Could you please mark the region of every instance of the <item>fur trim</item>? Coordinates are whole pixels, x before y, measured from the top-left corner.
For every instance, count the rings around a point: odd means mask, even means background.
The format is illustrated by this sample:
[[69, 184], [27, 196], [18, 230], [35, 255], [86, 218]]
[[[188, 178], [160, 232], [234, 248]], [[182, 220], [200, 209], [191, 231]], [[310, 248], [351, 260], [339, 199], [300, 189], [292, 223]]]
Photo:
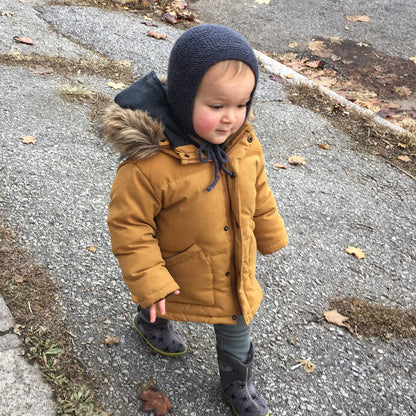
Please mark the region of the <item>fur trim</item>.
[[163, 124], [159, 121], [152, 118], [147, 112], [140, 110], [125, 109], [116, 104], [112, 104], [106, 111], [100, 124], [100, 130], [105, 140], [112, 146], [114, 150], [118, 151], [122, 156], [139, 160], [151, 157], [159, 152], [159, 143], [161, 139], [165, 138]]

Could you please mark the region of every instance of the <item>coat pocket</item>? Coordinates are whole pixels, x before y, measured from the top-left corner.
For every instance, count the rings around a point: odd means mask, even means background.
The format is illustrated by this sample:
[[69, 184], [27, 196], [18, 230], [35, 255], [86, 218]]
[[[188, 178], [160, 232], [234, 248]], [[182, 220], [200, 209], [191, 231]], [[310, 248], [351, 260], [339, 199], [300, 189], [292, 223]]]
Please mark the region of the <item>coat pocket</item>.
[[213, 282], [213, 274], [207, 258], [199, 246], [194, 244], [187, 250], [175, 256], [165, 259], [166, 267], [174, 279], [180, 287], [180, 295], [173, 295], [168, 297], [168, 302], [205, 305], [213, 305], [215, 302]]

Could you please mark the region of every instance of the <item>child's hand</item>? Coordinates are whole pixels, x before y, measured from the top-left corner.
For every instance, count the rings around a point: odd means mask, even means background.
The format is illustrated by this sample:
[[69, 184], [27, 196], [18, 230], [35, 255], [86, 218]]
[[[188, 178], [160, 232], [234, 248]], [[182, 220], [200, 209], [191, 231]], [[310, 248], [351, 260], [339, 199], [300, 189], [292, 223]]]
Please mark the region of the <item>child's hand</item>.
[[[163, 299], [153, 304], [149, 307], [150, 318], [150, 322], [153, 323], [155, 322], [156, 318], [157, 307], [158, 308], [159, 308], [161, 315], [165, 315], [166, 311], [165, 306], [165, 299]], [[181, 291], [177, 290], [176, 291], [172, 293], [175, 295], [179, 295]]]

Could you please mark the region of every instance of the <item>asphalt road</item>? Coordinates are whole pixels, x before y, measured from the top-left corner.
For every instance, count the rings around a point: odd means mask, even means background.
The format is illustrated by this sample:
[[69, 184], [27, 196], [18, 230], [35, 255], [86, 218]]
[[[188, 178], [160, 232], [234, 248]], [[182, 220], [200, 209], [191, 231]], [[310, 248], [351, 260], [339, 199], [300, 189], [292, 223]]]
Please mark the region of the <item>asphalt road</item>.
[[[293, 49], [289, 48], [289, 43], [299, 43], [299, 50], [305, 50], [308, 43], [318, 36], [329, 38], [336, 37], [371, 44], [374, 48], [394, 57], [406, 59], [416, 55], [416, 5], [414, 0], [348, 0], [344, 1], [328, 0], [308, 0], [292, 1], [270, 0], [268, 4], [261, 4], [255, 0], [189, 0], [190, 6], [204, 23], [218, 23], [227, 25], [237, 30], [247, 38], [255, 48], [269, 52], [283, 53]], [[347, 20], [347, 16], [358, 16], [370, 16], [371, 22], [352, 22]]]
[[[416, 186], [413, 180], [379, 159], [359, 152], [354, 148], [354, 138], [340, 132], [318, 115], [290, 103], [280, 85], [262, 73], [256, 102], [254, 126], [263, 145], [269, 182], [290, 235], [290, 245], [277, 254], [258, 258], [258, 277], [264, 290], [264, 300], [254, 323], [253, 337], [257, 345], [255, 377], [257, 385], [269, 404], [272, 415], [313, 415], [410, 416], [416, 414], [415, 397], [416, 347], [414, 340], [393, 340], [387, 344], [377, 338], [356, 338], [344, 329], [316, 319], [327, 310], [332, 299], [342, 296], [354, 296], [405, 309], [415, 309]], [[23, 68], [0, 65], [1, 108], [0, 118], [0, 213], [18, 233], [19, 243], [46, 269], [59, 287], [63, 318], [74, 339], [77, 356], [88, 374], [99, 378], [101, 387], [98, 393], [106, 409], [116, 416], [141, 415], [137, 387], [151, 376], [174, 403], [173, 416], [224, 416], [231, 413], [219, 395], [213, 331], [210, 326], [182, 322], [178, 326], [188, 342], [189, 352], [181, 358], [173, 360], [151, 354], [132, 328], [131, 321], [135, 311], [111, 250], [106, 221], [109, 191], [120, 159], [102, 141], [88, 117], [89, 107], [61, 99], [59, 92], [65, 82], [80, 83], [89, 89], [113, 97], [117, 92], [107, 84], [111, 80], [100, 73], [90, 76], [75, 73], [68, 79], [57, 72], [40, 76]], [[135, 73], [140, 76], [153, 69], [162, 76], [166, 71], [167, 58], [174, 41], [181, 33], [177, 28], [158, 23], [157, 31], [167, 36], [167, 42], [146, 37], [148, 29], [139, 16], [87, 7], [35, 7], [35, 0], [20, 2], [5, 0], [1, 8], [12, 13], [10, 17], [2, 16], [0, 53], [32, 53], [90, 59], [101, 54], [119, 60], [130, 60]], [[360, 261], [344, 251], [350, 245], [361, 247], [368, 256]], [[316, 372], [306, 374], [298, 359], [310, 359], [316, 366]], [[290, 155], [303, 155], [307, 165], [295, 166], [287, 164]], [[33, 38], [34, 46], [18, 44], [12, 38], [17, 35]], [[110, 349], [103, 342], [107, 336], [119, 336], [121, 342]], [[23, 145], [21, 137], [29, 134], [37, 138], [34, 145]], [[317, 143], [327, 143], [331, 150], [323, 150]], [[96, 254], [86, 250], [91, 245], [97, 245]], [[286, 164], [288, 169], [278, 169], [274, 163]]]

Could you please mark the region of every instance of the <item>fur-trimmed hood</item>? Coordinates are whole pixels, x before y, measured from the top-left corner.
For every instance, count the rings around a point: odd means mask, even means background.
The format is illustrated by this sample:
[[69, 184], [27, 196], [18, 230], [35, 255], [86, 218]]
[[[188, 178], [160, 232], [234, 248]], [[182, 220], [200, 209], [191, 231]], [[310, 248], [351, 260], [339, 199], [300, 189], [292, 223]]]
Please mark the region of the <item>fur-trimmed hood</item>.
[[116, 104], [111, 105], [106, 111], [101, 123], [101, 132], [106, 141], [125, 158], [130, 158], [138, 160], [148, 158], [159, 152], [160, 148], [160, 142], [167, 138], [174, 149], [182, 146], [193, 145], [197, 148], [198, 144], [182, 131], [173, 118], [166, 96], [166, 84], [161, 82], [154, 71], [153, 71], [121, 92], [115, 98]]
[[118, 104], [112, 104], [106, 111], [100, 126], [103, 137], [112, 148], [120, 153], [123, 158], [130, 158], [138, 160], [148, 158], [153, 156], [159, 152], [159, 143], [166, 138], [162, 122], [154, 119], [147, 112], [140, 110], [134, 110], [120, 107]]

